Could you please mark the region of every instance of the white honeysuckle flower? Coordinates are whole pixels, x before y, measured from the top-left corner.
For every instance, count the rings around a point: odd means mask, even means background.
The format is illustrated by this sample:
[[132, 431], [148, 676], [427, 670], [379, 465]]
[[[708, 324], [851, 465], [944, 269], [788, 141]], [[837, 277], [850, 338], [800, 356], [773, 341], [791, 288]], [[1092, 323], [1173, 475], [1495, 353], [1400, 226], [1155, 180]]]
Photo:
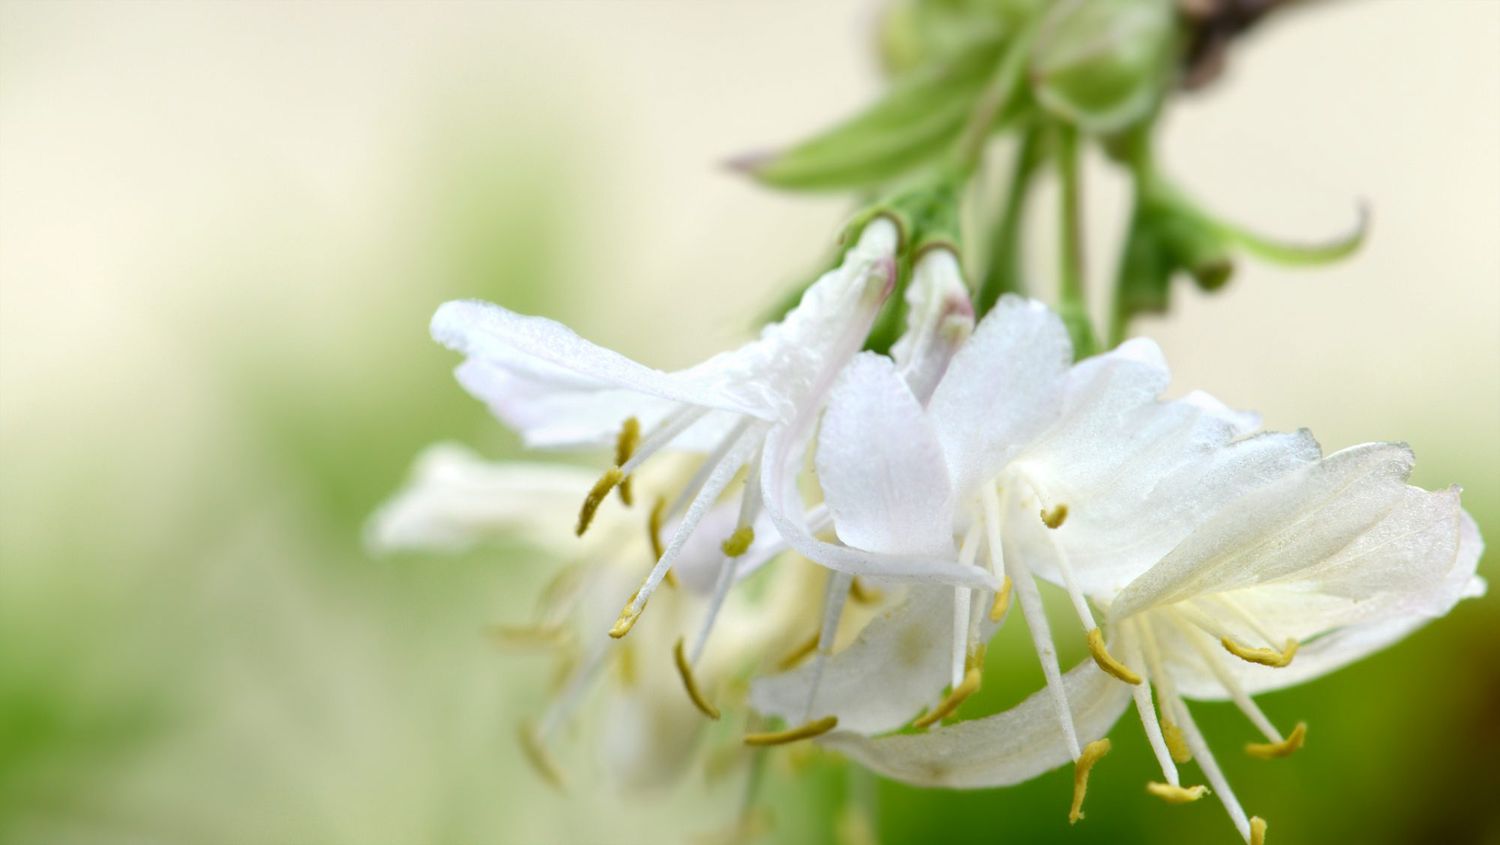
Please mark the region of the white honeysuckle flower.
[[[530, 762], [545, 779], [559, 786], [565, 779], [548, 746], [602, 679], [610, 678], [603, 704], [607, 712], [600, 744], [606, 769], [621, 783], [645, 788], [680, 776], [698, 749], [703, 719], [691, 716], [695, 707], [710, 707], [703, 695], [742, 673], [744, 665], [766, 654], [782, 654], [803, 631], [813, 607], [797, 598], [810, 592], [794, 570], [770, 585], [775, 603], [768, 607], [730, 602], [718, 624], [727, 632], [682, 679], [692, 686], [691, 698], [679, 690], [677, 657], [683, 633], [700, 625], [709, 611], [722, 553], [718, 543], [695, 537], [684, 546], [677, 568], [682, 589], [671, 590], [641, 632], [627, 641], [598, 636], [599, 623], [613, 616], [638, 582], [641, 563], [652, 559], [651, 539], [637, 521], [616, 510], [600, 514], [598, 524], [581, 545], [569, 529], [578, 490], [590, 485], [595, 475], [580, 468], [557, 464], [487, 461], [461, 445], [437, 443], [417, 457], [409, 483], [373, 514], [365, 532], [372, 552], [460, 551], [504, 537], [518, 538], [554, 559], [582, 561], [563, 567], [545, 590], [531, 624], [493, 626], [490, 632], [501, 645], [552, 654], [558, 665], [553, 701], [537, 721], [520, 726], [520, 743]], [[752, 569], [779, 551], [769, 533], [742, 557], [741, 566]], [[720, 504], [703, 519], [708, 530], [732, 530], [738, 508]]]
[[[1172, 803], [1197, 800], [1206, 788], [1182, 786], [1176, 764], [1195, 758], [1243, 839], [1257, 845], [1265, 839], [1266, 822], [1243, 811], [1185, 704], [1185, 699], [1232, 699], [1267, 741], [1247, 746], [1247, 753], [1263, 758], [1285, 757], [1304, 742], [1304, 724], [1284, 736], [1254, 703], [1252, 694], [1311, 680], [1386, 647], [1465, 598], [1483, 594], [1485, 583], [1474, 574], [1483, 545], [1475, 524], [1461, 508], [1457, 489], [1429, 492], [1406, 484], [1413, 458], [1404, 445], [1378, 443], [1354, 447], [1280, 473], [1265, 473], [1265, 466], [1250, 461], [1229, 474], [1246, 474], [1248, 490], [1207, 514], [1158, 561], [1121, 588], [1113, 571], [1079, 574], [1089, 597], [1106, 609], [1115, 655], [1095, 653], [1100, 665], [1119, 680], [1109, 706], [1091, 711], [1090, 731], [1102, 734], [1127, 705], [1120, 692], [1129, 691], [1166, 782], [1150, 784], [1150, 792]], [[1038, 700], [1035, 696], [1017, 710], [936, 730], [927, 735], [868, 739], [841, 732], [823, 739], [879, 772], [917, 784], [972, 787], [1008, 784], [1063, 762], [1055, 729], [1030, 719]], [[1020, 767], [1012, 748], [1042, 746]], [[1091, 662], [1071, 671], [1099, 674]], [[1137, 504], [1143, 514], [1152, 506], [1143, 500]]]
[[[1176, 402], [1158, 399], [1170, 380], [1156, 345], [1141, 339], [1072, 366], [1069, 338], [1059, 318], [1039, 303], [1005, 296], [955, 355], [924, 408], [888, 361], [869, 355], [856, 360], [835, 389], [819, 440], [817, 470], [840, 545], [818, 541], [791, 519], [777, 523], [794, 547], [815, 560], [856, 574], [888, 575], [886, 560], [938, 556], [991, 578], [987, 593], [947, 586], [947, 598], [922, 593], [935, 587], [918, 582], [908, 590], [908, 608], [892, 610], [886, 624], [908, 632], [900, 637], [873, 629], [853, 647], [787, 674], [757, 681], [751, 700], [761, 711], [788, 719], [837, 716], [840, 729], [873, 734], [908, 722], [923, 704], [932, 705], [918, 726], [946, 717], [979, 686], [983, 646], [1008, 609], [1012, 588], [1028, 624], [1069, 756], [1086, 767], [1036, 577], [1055, 581], [1065, 588], [1098, 660], [1109, 658], [1072, 559], [1131, 579], [1165, 553], [1204, 511], [1245, 489], [1250, 480], [1276, 475], [1317, 458], [1316, 444], [1304, 433], [1241, 438], [1256, 421], [1198, 393]], [[892, 652], [904, 647], [948, 656], [944, 672]], [[838, 604], [833, 593], [825, 606], [825, 631], [837, 626]], [[902, 688], [887, 701], [871, 702], [869, 690]], [[946, 684], [952, 691], [933, 706]]]
[[656, 564], [627, 602], [609, 633], [616, 638], [627, 634], [651, 597], [681, 558], [691, 538], [743, 468], [750, 468], [733, 530], [713, 539], [723, 546], [708, 613], [691, 646], [685, 668], [698, 663], [731, 586], [753, 568], [744, 557], [752, 547], [761, 510], [760, 459], [767, 437], [819, 412], [832, 380], [864, 343], [873, 321], [895, 284], [900, 231], [889, 217], [869, 220], [839, 266], [815, 281], [783, 321], [766, 327], [757, 340], [686, 370], [664, 374], [585, 341], [555, 321], [517, 315], [497, 306], [476, 302], [449, 302], [432, 318], [433, 337], [467, 356], [457, 375], [468, 391], [487, 402], [497, 417], [517, 428], [529, 444], [541, 446], [598, 445], [616, 436], [616, 464], [587, 493], [576, 530], [581, 535], [616, 485], [627, 505], [632, 497], [630, 479], [647, 459], [665, 450], [708, 453], [699, 469], [670, 503], [657, 502], [651, 522], [676, 525], [658, 551]]

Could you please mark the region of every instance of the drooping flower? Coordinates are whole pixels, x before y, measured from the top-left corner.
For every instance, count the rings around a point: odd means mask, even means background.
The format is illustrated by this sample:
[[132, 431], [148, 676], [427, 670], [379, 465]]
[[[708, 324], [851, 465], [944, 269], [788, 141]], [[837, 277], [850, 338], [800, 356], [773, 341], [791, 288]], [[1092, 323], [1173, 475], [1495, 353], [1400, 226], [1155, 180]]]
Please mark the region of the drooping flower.
[[[496, 624], [488, 632], [503, 648], [548, 654], [555, 664], [551, 703], [538, 718], [519, 726], [518, 739], [527, 758], [543, 778], [560, 787], [566, 779], [552, 749], [554, 739], [592, 692], [604, 684], [601, 758], [617, 782], [640, 788], [668, 781], [683, 773], [701, 743], [703, 720], [694, 716], [694, 708], [713, 709], [706, 696], [738, 675], [760, 655], [785, 653], [814, 607], [799, 603], [805, 571], [793, 571], [768, 586], [773, 598], [762, 606], [729, 602], [718, 622], [726, 631], [685, 679], [692, 695], [682, 695], [678, 678], [683, 636], [708, 611], [722, 552], [706, 533], [687, 542], [677, 564], [679, 589], [671, 589], [637, 635], [623, 641], [603, 636], [598, 623], [616, 611], [639, 579], [639, 564], [651, 556], [648, 535], [621, 511], [601, 512], [596, 528], [580, 542], [568, 529], [578, 492], [594, 480], [585, 469], [559, 464], [487, 461], [461, 446], [438, 443], [416, 460], [410, 481], [371, 517], [366, 543], [375, 553], [464, 550], [501, 537], [516, 538], [543, 554], [558, 570], [538, 599], [535, 618], [523, 624]], [[738, 509], [719, 504], [703, 520], [708, 532], [730, 529]], [[752, 570], [776, 551], [763, 543], [742, 558]]]
[[[1406, 484], [1413, 457], [1404, 446], [1378, 443], [1355, 447], [1279, 473], [1249, 463], [1236, 471], [1250, 489], [1209, 512], [1150, 567], [1120, 586], [1120, 569], [1076, 567], [1077, 586], [1105, 611], [1114, 653], [1096, 650], [1097, 667], [1087, 663], [1071, 671], [1066, 686], [1098, 698], [1074, 705], [1073, 717], [1101, 735], [1133, 700], [1166, 782], [1148, 784], [1149, 792], [1175, 804], [1205, 795], [1205, 786], [1183, 786], [1176, 764], [1195, 758], [1244, 840], [1257, 845], [1264, 840], [1266, 823], [1244, 812], [1186, 706], [1185, 699], [1231, 699], [1267, 740], [1247, 746], [1247, 752], [1262, 759], [1287, 756], [1303, 745], [1305, 724], [1283, 735], [1253, 702], [1253, 694], [1311, 680], [1389, 645], [1485, 587], [1474, 571], [1483, 545], [1473, 522], [1460, 506], [1456, 489], [1431, 493]], [[919, 784], [973, 787], [1012, 784], [1064, 762], [1056, 726], [1041, 717], [1046, 705], [1039, 693], [1012, 711], [935, 730], [928, 735], [869, 738], [844, 731], [823, 740], [885, 775]], [[1150, 503], [1138, 499], [1133, 510], [1144, 519]], [[1039, 554], [1040, 546], [1017, 541], [1017, 547]]]
[[659, 526], [676, 524], [657, 551], [655, 566], [629, 598], [609, 634], [618, 638], [628, 633], [654, 593], [671, 572], [710, 511], [743, 469], [750, 468], [732, 532], [714, 539], [723, 541], [709, 611], [689, 650], [685, 668], [698, 662], [730, 587], [743, 575], [742, 559], [754, 543], [761, 502], [758, 474], [765, 442], [776, 430], [819, 412], [831, 381], [864, 343], [872, 323], [895, 283], [899, 230], [891, 219], [879, 216], [867, 223], [839, 266], [817, 280], [783, 321], [766, 327], [757, 340], [683, 371], [663, 373], [586, 342], [562, 325], [480, 302], [449, 302], [432, 318], [433, 337], [467, 357], [457, 372], [460, 382], [535, 447], [592, 446], [616, 440], [616, 462], [587, 493], [576, 529], [581, 536], [614, 488], [628, 506], [633, 497], [630, 479], [647, 460], [667, 450], [707, 454], [700, 467], [674, 499], [657, 501], [651, 516], [653, 538]]
[[[818, 442], [818, 475], [840, 545], [819, 540], [797, 522], [795, 504], [777, 526], [802, 554], [862, 575], [888, 575], [884, 560], [940, 557], [992, 577], [989, 590], [922, 585], [919, 573], [898, 573], [912, 585], [904, 603], [869, 628], [853, 646], [830, 659], [826, 635], [817, 660], [788, 674], [757, 681], [751, 702], [762, 711], [793, 721], [833, 714], [842, 730], [876, 734], [908, 723], [926, 705], [919, 728], [948, 716], [980, 686], [983, 648], [1016, 595], [1045, 675], [1064, 747], [1083, 772], [1094, 757], [1080, 741], [1037, 584], [1038, 576], [1063, 584], [1101, 666], [1111, 658], [1070, 559], [1100, 570], [1139, 572], [1160, 556], [1196, 517], [1243, 489], [1246, 480], [1283, 471], [1316, 457], [1316, 446], [1304, 435], [1265, 435], [1233, 442], [1257, 422], [1199, 394], [1171, 402], [1158, 399], [1170, 379], [1154, 344], [1140, 340], [1072, 366], [1069, 338], [1060, 318], [1039, 304], [1008, 296], [983, 320], [946, 369], [925, 407], [887, 359], [866, 355], [852, 364], [835, 390]], [[825, 607], [824, 633], [837, 627], [839, 591], [831, 589]], [[1039, 532], [1047, 542], [1045, 555], [1016, 547]], [[776, 482], [767, 480], [767, 502], [777, 501]], [[783, 502], [793, 501], [790, 486], [780, 488]]]

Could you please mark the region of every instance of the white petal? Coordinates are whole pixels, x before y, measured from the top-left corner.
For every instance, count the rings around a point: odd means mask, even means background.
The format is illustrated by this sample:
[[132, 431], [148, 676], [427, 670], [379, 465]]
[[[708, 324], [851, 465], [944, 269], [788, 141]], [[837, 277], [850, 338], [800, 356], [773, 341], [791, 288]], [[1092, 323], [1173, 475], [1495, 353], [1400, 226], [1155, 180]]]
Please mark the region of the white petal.
[[[1405, 502], [1384, 521], [1304, 579], [1265, 585], [1228, 594], [1238, 606], [1276, 635], [1301, 639], [1316, 637], [1302, 646], [1289, 666], [1278, 668], [1259, 666], [1223, 655], [1225, 665], [1251, 693], [1286, 687], [1326, 674], [1398, 641], [1433, 618], [1447, 613], [1458, 601], [1483, 594], [1484, 584], [1474, 573], [1484, 545], [1473, 520], [1459, 509], [1456, 490], [1432, 493], [1409, 487]], [[1207, 698], [1222, 697], [1222, 689], [1202, 662], [1184, 646], [1171, 648], [1174, 674], [1190, 696]], [[1254, 634], [1236, 626], [1233, 616], [1219, 616], [1218, 621], [1247, 643]]]
[[1036, 517], [1035, 507], [1015, 521], [1014, 537], [1029, 556], [1040, 576], [1059, 584], [1050, 543], [1060, 543], [1069, 556], [1081, 588], [1090, 595], [1113, 596], [1156, 563], [1228, 502], [1319, 459], [1320, 447], [1308, 432], [1264, 433], [1232, 442], [1233, 429], [1220, 419], [1179, 401], [1141, 410], [1120, 420], [1120, 431], [1095, 444], [1072, 448], [1049, 447], [1043, 462], [1035, 465], [1055, 497], [1069, 504], [1069, 516], [1061, 528], [1049, 532]]
[[487, 462], [462, 446], [439, 443], [426, 449], [416, 461], [408, 485], [379, 508], [366, 526], [366, 543], [376, 553], [433, 549], [455, 552], [504, 535], [517, 534], [539, 546], [565, 554], [578, 550], [571, 528], [582, 495], [593, 485], [596, 474], [582, 469], [559, 464]]
[[[912, 587], [904, 601], [868, 623], [854, 643], [826, 660], [811, 711], [813, 717], [838, 716], [840, 730], [868, 734], [894, 730], [914, 718], [922, 708], [938, 700], [948, 682], [947, 657], [952, 648], [951, 631], [953, 589], [934, 587]], [[802, 719], [815, 674], [813, 664], [809, 663], [789, 672], [756, 679], [751, 686], [750, 705], [761, 714], [781, 717], [792, 724]]]
[[941, 447], [918, 402], [886, 357], [862, 353], [847, 367], [831, 393], [822, 424], [816, 461], [819, 477], [840, 540], [851, 547], [881, 553], [947, 556], [952, 554], [953, 498]]
[[1180, 401], [1199, 408], [1229, 424], [1237, 437], [1247, 435], [1259, 429], [1262, 423], [1261, 415], [1252, 411], [1233, 409], [1209, 393], [1199, 390], [1195, 390], [1182, 397]]
[[[493, 304], [470, 300], [445, 302], [432, 317], [431, 334], [438, 342], [473, 359], [477, 359], [530, 380], [569, 390], [623, 389], [673, 401], [727, 410], [767, 419], [778, 413], [755, 389], [757, 385], [736, 385], [720, 377], [710, 367], [669, 374], [643, 365], [583, 339], [561, 323], [542, 318], [523, 316]], [[482, 397], [493, 403], [500, 397]]]
[[765, 509], [783, 540], [799, 553], [828, 568], [851, 575], [892, 579], [904, 582], [998, 589], [999, 581], [993, 574], [980, 567], [960, 565], [949, 556], [876, 553], [823, 541], [814, 536], [807, 523], [806, 509], [796, 485], [796, 469], [802, 465], [810, 433], [791, 426], [774, 426], [766, 437], [761, 476]]
[[1072, 357], [1070, 340], [1060, 319], [1040, 303], [1006, 295], [980, 323], [967, 344], [956, 353], [929, 404], [955, 485], [961, 495], [976, 491], [978, 485], [994, 477], [1020, 448], [1053, 422], [1063, 401], [1064, 377]]
[[1292, 576], [1299, 571], [1319, 565], [1384, 519], [1402, 500], [1413, 461], [1410, 450], [1403, 445], [1375, 443], [1344, 450], [1230, 502], [1164, 558], [1122, 591], [1112, 605], [1111, 616], [1119, 620], [1147, 608], [1203, 595], [1235, 590]]
[[[1050, 694], [1043, 689], [1009, 711], [917, 734], [870, 738], [840, 731], [827, 735], [819, 741], [882, 775], [914, 785], [953, 788], [985, 788], [1017, 784], [1071, 761]], [[1092, 662], [1085, 662], [1066, 673], [1064, 680], [1080, 742], [1090, 742], [1106, 734], [1130, 702], [1130, 688], [1099, 670]]]

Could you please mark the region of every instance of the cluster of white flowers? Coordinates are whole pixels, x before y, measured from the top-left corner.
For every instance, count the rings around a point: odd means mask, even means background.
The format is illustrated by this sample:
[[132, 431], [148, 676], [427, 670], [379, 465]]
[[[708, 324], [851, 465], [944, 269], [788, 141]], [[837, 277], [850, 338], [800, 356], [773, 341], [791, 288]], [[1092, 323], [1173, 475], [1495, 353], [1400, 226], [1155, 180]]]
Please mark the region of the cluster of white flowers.
[[[599, 678], [612, 678], [606, 755], [619, 776], [637, 784], [670, 778], [693, 753], [696, 725], [734, 709], [753, 747], [812, 739], [887, 777], [919, 785], [967, 788], [1015, 784], [1072, 761], [1076, 780], [1069, 819], [1079, 819], [1090, 767], [1110, 748], [1107, 733], [1132, 702], [1162, 773], [1147, 789], [1169, 803], [1217, 796], [1246, 843], [1262, 842], [1266, 823], [1242, 810], [1185, 701], [1231, 699], [1266, 740], [1246, 748], [1254, 757], [1285, 757], [1304, 743], [1304, 724], [1284, 733], [1257, 708], [1252, 695], [1312, 679], [1388, 645], [1485, 587], [1474, 571], [1483, 545], [1454, 488], [1433, 493], [1406, 484], [1414, 460], [1405, 445], [1373, 442], [1325, 456], [1309, 432], [1257, 432], [1260, 420], [1199, 392], [1164, 400], [1170, 377], [1156, 344], [1140, 338], [1076, 363], [1064, 323], [1042, 303], [1007, 295], [976, 324], [956, 254], [940, 245], [910, 257], [906, 331], [888, 356], [860, 351], [907, 258], [899, 224], [878, 216], [788, 315], [745, 346], [683, 371], [663, 373], [586, 342], [560, 324], [473, 301], [445, 303], [432, 320], [434, 338], [465, 356], [457, 378], [534, 448], [615, 447], [615, 463], [599, 478], [559, 464], [487, 464], [460, 448], [438, 447], [420, 461], [412, 482], [372, 520], [372, 543], [382, 549], [462, 546], [499, 531], [520, 531], [540, 546], [579, 561], [549, 587], [535, 625], [498, 629], [499, 637], [556, 648], [564, 666], [552, 709], [522, 729], [523, 749], [547, 778], [562, 779], [547, 744]], [[987, 646], [1016, 599], [1047, 685], [1013, 710], [964, 721], [960, 706], [981, 686]], [[1063, 590], [1077, 619], [1058, 630], [1086, 644], [1092, 659], [1064, 672], [1041, 598], [1044, 583]], [[1177, 766], [1195, 759], [1207, 785], [1187, 785]], [[762, 571], [752, 590], [734, 588]]]

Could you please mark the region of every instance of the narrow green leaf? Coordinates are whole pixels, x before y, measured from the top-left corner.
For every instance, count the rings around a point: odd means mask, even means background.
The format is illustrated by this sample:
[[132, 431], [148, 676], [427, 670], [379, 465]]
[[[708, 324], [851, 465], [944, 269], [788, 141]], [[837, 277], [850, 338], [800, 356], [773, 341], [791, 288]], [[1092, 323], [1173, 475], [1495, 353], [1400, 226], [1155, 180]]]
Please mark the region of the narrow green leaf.
[[793, 190], [834, 190], [877, 185], [944, 154], [965, 125], [976, 99], [999, 61], [1006, 42], [996, 38], [979, 40], [952, 60], [911, 74], [865, 111], [828, 130], [781, 153], [760, 160], [739, 161], [738, 165], [767, 185]]

